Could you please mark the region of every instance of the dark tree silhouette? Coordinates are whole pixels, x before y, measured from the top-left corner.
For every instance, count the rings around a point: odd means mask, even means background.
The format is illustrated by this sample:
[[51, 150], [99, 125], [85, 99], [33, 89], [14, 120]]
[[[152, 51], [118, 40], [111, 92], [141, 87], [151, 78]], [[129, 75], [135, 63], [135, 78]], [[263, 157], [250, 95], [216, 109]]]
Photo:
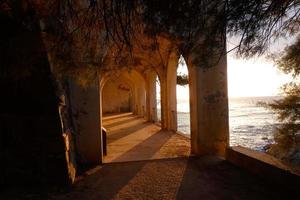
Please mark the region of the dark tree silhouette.
[[[116, 58], [121, 60], [128, 57], [128, 52], [135, 54], [132, 50], [137, 43], [139, 34], [154, 38], [162, 34], [166, 34], [173, 39], [181, 41], [177, 46], [181, 54], [185, 55], [192, 51], [197, 52], [202, 67], [210, 67], [209, 63], [205, 62], [208, 56], [212, 57], [213, 52], [219, 55], [226, 52], [219, 47], [224, 47], [226, 33], [231, 36], [239, 37], [239, 43], [234, 49], [238, 55], [247, 57], [263, 54], [268, 48], [271, 42], [283, 36], [287, 36], [297, 33], [300, 13], [299, 8], [300, 0], [252, 0], [248, 1], [230, 0], [191, 0], [187, 1], [177, 0], [166, 0], [162, 1], [152, 0], [102, 0], [62, 1], [54, 0], [46, 2], [31, 0], [3, 0], [0, 9], [1, 15], [6, 15], [17, 21], [24, 24], [24, 27], [30, 27], [34, 20], [44, 22], [42, 29], [51, 39], [49, 43], [54, 50], [56, 56], [62, 60], [69, 60], [70, 66], [76, 66], [84, 64], [88, 64], [99, 67], [103, 67], [103, 58], [107, 55], [108, 49], [114, 48]], [[155, 42], [147, 48], [153, 49]]]
[[278, 121], [281, 122], [281, 126], [277, 129], [274, 135], [275, 142], [268, 151], [271, 154], [279, 158], [287, 161], [291, 163], [300, 164], [300, 85], [297, 79], [299, 77], [300, 61], [300, 37], [298, 37], [295, 43], [285, 48], [276, 58], [276, 62], [279, 69], [288, 74], [292, 74], [295, 79], [292, 83], [286, 84], [282, 87], [282, 94], [283, 98], [272, 103], [267, 104], [268, 108], [274, 111], [277, 116]]

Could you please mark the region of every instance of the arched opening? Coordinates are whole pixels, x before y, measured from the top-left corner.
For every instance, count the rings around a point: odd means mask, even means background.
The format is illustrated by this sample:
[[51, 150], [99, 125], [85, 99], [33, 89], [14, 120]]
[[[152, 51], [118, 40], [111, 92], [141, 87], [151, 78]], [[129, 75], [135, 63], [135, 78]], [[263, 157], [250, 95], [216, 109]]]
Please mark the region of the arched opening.
[[183, 56], [181, 55], [178, 62], [177, 73], [176, 97], [177, 99], [177, 131], [187, 135], [190, 135], [190, 110], [189, 91], [189, 81], [188, 76], [189, 76], [188, 72], [188, 68]]
[[189, 140], [169, 130], [164, 129], [154, 122], [160, 122], [161, 118], [161, 85], [157, 73], [153, 70], [144, 71], [132, 70], [130, 71], [123, 71], [116, 75], [112, 75], [106, 76], [105, 81], [101, 81], [101, 109], [103, 114], [102, 121], [102, 125], [106, 131], [107, 138], [104, 144], [107, 154], [103, 156], [103, 163], [124, 162], [142, 160], [165, 158], [189, 155]]
[[247, 60], [240, 58], [235, 58], [232, 54], [228, 54], [228, 66], [227, 70], [228, 76], [229, 115], [230, 139], [230, 146], [237, 146], [265, 153], [271, 148], [274, 143], [274, 137], [277, 133], [278, 123], [272, 110], [267, 107], [261, 105], [261, 102], [270, 103], [274, 102], [282, 98], [281, 96], [277, 96], [276, 92], [279, 92], [280, 84], [283, 84], [284, 82], [289, 80], [289, 77], [277, 72], [271, 63], [267, 62], [260, 58]]
[[103, 162], [107, 163], [114, 162], [124, 161], [132, 159], [132, 156], [126, 157], [129, 149], [135, 145], [136, 139], [139, 135], [139, 132], [148, 126], [145, 122], [145, 118], [147, 118], [146, 85], [145, 79], [142, 74], [135, 70], [129, 71], [121, 71], [117, 73], [107, 75], [105, 79], [101, 82], [101, 92], [102, 128], [106, 134], [103, 134], [104, 138], [103, 147], [104, 153]]

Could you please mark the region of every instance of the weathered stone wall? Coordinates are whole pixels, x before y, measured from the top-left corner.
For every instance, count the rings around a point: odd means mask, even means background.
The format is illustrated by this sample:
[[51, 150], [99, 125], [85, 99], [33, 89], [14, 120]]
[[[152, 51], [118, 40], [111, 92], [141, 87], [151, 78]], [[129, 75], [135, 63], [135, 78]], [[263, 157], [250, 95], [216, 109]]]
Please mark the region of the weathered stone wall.
[[62, 134], [64, 140], [65, 148], [66, 164], [67, 162], [68, 174], [69, 180], [73, 183], [75, 180], [76, 174], [79, 166], [77, 164], [77, 149], [75, 141], [77, 135], [74, 123], [73, 116], [71, 101], [70, 90], [70, 86], [67, 80], [64, 81], [60, 80], [62, 81], [57, 83], [58, 86], [56, 90], [57, 96], [59, 96], [60, 101], [58, 109], [59, 109], [60, 120], [61, 124]]
[[70, 79], [69, 82], [70, 93], [69, 93], [72, 116], [76, 133], [75, 138], [76, 142], [77, 160], [79, 164], [83, 165], [96, 164], [100, 164], [102, 161], [102, 145], [101, 128], [101, 124], [100, 103], [101, 105], [99, 86], [97, 80], [89, 85], [85, 86], [80, 85], [75, 81]]
[[1, 68], [0, 75], [0, 89], [1, 93], [0, 116], [0, 142], [1, 184], [6, 185], [31, 185], [65, 184], [70, 181], [68, 174], [68, 169], [66, 163], [65, 143], [62, 134], [59, 111], [58, 110], [59, 100], [56, 96], [56, 88], [52, 78], [48, 61], [44, 46], [40, 36], [38, 25], [33, 23], [32, 27], [27, 27], [17, 21], [12, 20], [8, 16], [0, 15], [0, 23], [6, 29], [2, 29], [0, 37], [0, 64]]

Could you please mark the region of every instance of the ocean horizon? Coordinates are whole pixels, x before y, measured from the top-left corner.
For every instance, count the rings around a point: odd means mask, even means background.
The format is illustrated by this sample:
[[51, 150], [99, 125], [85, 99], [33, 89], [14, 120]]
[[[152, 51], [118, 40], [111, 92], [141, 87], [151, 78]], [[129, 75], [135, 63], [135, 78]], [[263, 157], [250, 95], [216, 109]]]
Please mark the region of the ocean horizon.
[[[255, 97], [235, 97], [229, 98], [229, 118], [230, 140], [230, 146], [236, 146], [238, 145], [260, 151], [264, 151], [264, 148], [275, 141], [273, 135], [274, 131], [279, 124], [276, 120], [276, 117], [273, 111], [272, 111], [257, 104], [260, 102], [270, 102], [282, 98], [279, 96], [259, 96]], [[190, 126], [189, 103], [189, 99], [179, 99], [177, 103], [177, 115], [178, 131], [179, 131], [188, 136], [190, 136]]]

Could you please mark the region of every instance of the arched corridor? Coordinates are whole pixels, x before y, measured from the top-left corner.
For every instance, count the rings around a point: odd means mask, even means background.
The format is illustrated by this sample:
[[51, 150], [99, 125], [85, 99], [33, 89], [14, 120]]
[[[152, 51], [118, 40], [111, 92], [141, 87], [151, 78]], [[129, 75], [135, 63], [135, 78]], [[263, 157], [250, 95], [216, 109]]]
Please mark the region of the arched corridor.
[[137, 115], [144, 117], [146, 117], [146, 84], [145, 79], [139, 71], [133, 70], [128, 71], [120, 71], [117, 73], [108, 73], [100, 82], [101, 86], [100, 91], [102, 99], [101, 101], [102, 105], [101, 104], [102, 110], [102, 115], [114, 113], [132, 112]]
[[190, 140], [185, 137], [168, 130], [164, 130], [156, 123], [157, 119], [157, 84], [156, 73], [153, 71], [149, 71], [145, 74], [132, 69], [131, 71], [121, 71], [119, 74], [110, 76], [103, 84], [101, 88], [102, 106], [102, 126], [106, 131], [106, 139], [107, 155], [103, 156], [103, 163], [115, 162], [119, 162], [168, 158], [181, 157], [190, 155]]
[[[6, 1], [0, 3], [0, 20], [3, 24], [0, 51], [0, 62], [1, 70], [0, 86], [3, 103], [0, 112], [0, 160], [1, 166], [0, 191], [0, 199], [59, 199], [63, 200], [90, 199], [237, 199], [282, 199], [288, 194], [282, 184], [273, 188], [273, 180], [291, 183], [299, 193], [299, 178], [292, 176], [294, 172], [275, 166], [278, 162], [272, 158], [265, 159], [272, 164], [258, 159], [264, 156], [239, 148], [229, 147], [226, 40], [225, 26], [212, 27], [223, 16], [218, 7], [212, 6], [217, 15], [211, 17], [207, 14], [195, 16], [206, 9], [206, 4], [201, 1], [176, 1], [53, 1], [21, 1]], [[188, 67], [190, 120], [190, 139], [177, 133], [178, 125], [176, 90], [178, 61], [182, 54]], [[218, 32], [208, 41], [204, 37], [214, 32]], [[6, 190], [6, 186], [16, 186], [16, 190]], [[260, 175], [272, 181], [268, 182], [258, 177]], [[33, 193], [25, 188], [30, 186], [34, 189]], [[200, 26], [199, 22], [204, 22], [204, 26]], [[107, 155], [103, 152], [107, 146]], [[155, 84], [158, 76], [159, 85]]]

